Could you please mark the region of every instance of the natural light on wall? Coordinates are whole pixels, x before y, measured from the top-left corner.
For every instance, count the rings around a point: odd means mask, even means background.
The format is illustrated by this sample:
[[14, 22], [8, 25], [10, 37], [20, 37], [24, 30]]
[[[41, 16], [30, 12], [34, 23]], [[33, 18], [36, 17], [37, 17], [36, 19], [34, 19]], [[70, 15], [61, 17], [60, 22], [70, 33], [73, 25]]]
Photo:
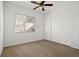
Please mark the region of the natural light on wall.
[[16, 21], [15, 28], [15, 32], [35, 32], [35, 17], [28, 16], [20, 15], [16, 15]]

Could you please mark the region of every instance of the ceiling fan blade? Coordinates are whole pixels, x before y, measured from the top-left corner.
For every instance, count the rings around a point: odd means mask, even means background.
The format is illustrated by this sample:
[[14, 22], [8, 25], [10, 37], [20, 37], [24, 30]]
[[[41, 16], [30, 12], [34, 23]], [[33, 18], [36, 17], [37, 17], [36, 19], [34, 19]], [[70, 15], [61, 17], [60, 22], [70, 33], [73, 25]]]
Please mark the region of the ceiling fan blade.
[[36, 9], [40, 6], [38, 6], [34, 8], [32, 9], [34, 10]]
[[31, 3], [38, 4], [38, 5], [40, 4], [35, 1], [31, 1]]
[[44, 7], [43, 9], [42, 7], [42, 11], [45, 11]]
[[41, 4], [43, 5], [45, 2], [46, 1], [42, 1]]
[[44, 6], [53, 6], [53, 4], [44, 4]]

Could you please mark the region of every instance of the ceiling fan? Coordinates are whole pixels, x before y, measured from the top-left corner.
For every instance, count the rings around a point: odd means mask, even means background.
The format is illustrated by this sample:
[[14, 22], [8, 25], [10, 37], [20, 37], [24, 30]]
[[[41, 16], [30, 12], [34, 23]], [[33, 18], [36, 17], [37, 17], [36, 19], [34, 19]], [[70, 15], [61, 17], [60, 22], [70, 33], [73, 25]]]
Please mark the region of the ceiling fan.
[[31, 1], [31, 3], [39, 5], [37, 7], [33, 8], [33, 10], [38, 9], [36, 8], [42, 7], [42, 11], [45, 11], [44, 6], [53, 6], [53, 4], [44, 4], [45, 2], [46, 1], [42, 1], [39, 3], [35, 1]]

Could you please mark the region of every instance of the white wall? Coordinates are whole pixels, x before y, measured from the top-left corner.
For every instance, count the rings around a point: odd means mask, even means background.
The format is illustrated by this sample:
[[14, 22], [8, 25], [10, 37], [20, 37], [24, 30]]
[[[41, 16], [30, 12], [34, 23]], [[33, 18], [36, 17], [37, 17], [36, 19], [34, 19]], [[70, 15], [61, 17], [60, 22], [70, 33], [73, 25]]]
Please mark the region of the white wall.
[[[36, 12], [25, 7], [24, 7], [14, 4], [8, 2], [4, 2], [4, 11], [3, 9], [4, 13], [4, 46], [9, 46], [18, 44], [25, 43], [38, 40], [43, 39], [44, 35], [43, 37], [44, 33], [44, 25], [43, 14], [42, 14], [38, 12]], [[31, 16], [36, 17], [36, 31], [35, 32], [21, 33], [15, 33], [15, 26], [16, 16], [15, 18], [16, 14], [20, 14], [27, 15]]]
[[[47, 13], [46, 12], [47, 16], [45, 16], [47, 21], [51, 20], [50, 21], [50, 26], [47, 26], [46, 25], [47, 30], [46, 28], [46, 33], [49, 33], [50, 35], [50, 39], [49, 40], [64, 44], [68, 45], [72, 47], [77, 48], [79, 49], [79, 2], [54, 2], [53, 1], [54, 5], [50, 12]], [[45, 35], [48, 37], [49, 37], [49, 35]], [[49, 31], [48, 29], [50, 27]], [[48, 24], [47, 22], [46, 24]]]
[[73, 2], [71, 8], [72, 9], [71, 13], [72, 25], [72, 47], [78, 48], [79, 50], [79, 2]]
[[50, 23], [51, 25], [50, 20], [51, 22], [50, 17], [49, 15], [51, 14], [47, 13], [44, 13], [45, 25], [44, 29], [45, 27], [45, 39], [51, 40], [50, 39], [50, 30], [51, 32], [50, 28]]
[[3, 2], [0, 1], [0, 56], [1, 54], [1, 53], [3, 49]]
[[70, 16], [71, 18], [70, 13], [70, 8], [71, 7], [67, 6], [65, 2], [54, 2], [53, 1], [54, 5], [51, 11], [49, 12], [48, 17], [49, 19], [47, 20], [50, 20], [50, 37], [51, 39], [49, 40], [57, 42], [68, 45], [71, 45], [71, 21]]

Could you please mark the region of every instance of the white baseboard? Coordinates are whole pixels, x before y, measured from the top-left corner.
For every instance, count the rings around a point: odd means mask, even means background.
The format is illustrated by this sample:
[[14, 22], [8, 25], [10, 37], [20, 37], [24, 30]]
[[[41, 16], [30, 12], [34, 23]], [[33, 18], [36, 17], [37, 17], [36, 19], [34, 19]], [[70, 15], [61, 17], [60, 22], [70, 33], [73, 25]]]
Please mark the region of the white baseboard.
[[79, 50], [79, 47], [73, 46], [71, 46], [71, 47]]
[[[58, 42], [51, 40], [48, 41], [50, 41], [62, 44], [68, 46], [72, 48], [77, 49], [79, 50], [79, 48], [71, 45], [65, 44]], [[47, 40], [49, 39], [45, 39]]]
[[0, 51], [0, 56], [1, 56], [3, 49], [3, 47]]
[[17, 45], [27, 43], [40, 40], [44, 39], [44, 37], [37, 37], [39, 38], [32, 39], [28, 41], [20, 41], [19, 43], [15, 43], [4, 45], [4, 47], [7, 47]]

